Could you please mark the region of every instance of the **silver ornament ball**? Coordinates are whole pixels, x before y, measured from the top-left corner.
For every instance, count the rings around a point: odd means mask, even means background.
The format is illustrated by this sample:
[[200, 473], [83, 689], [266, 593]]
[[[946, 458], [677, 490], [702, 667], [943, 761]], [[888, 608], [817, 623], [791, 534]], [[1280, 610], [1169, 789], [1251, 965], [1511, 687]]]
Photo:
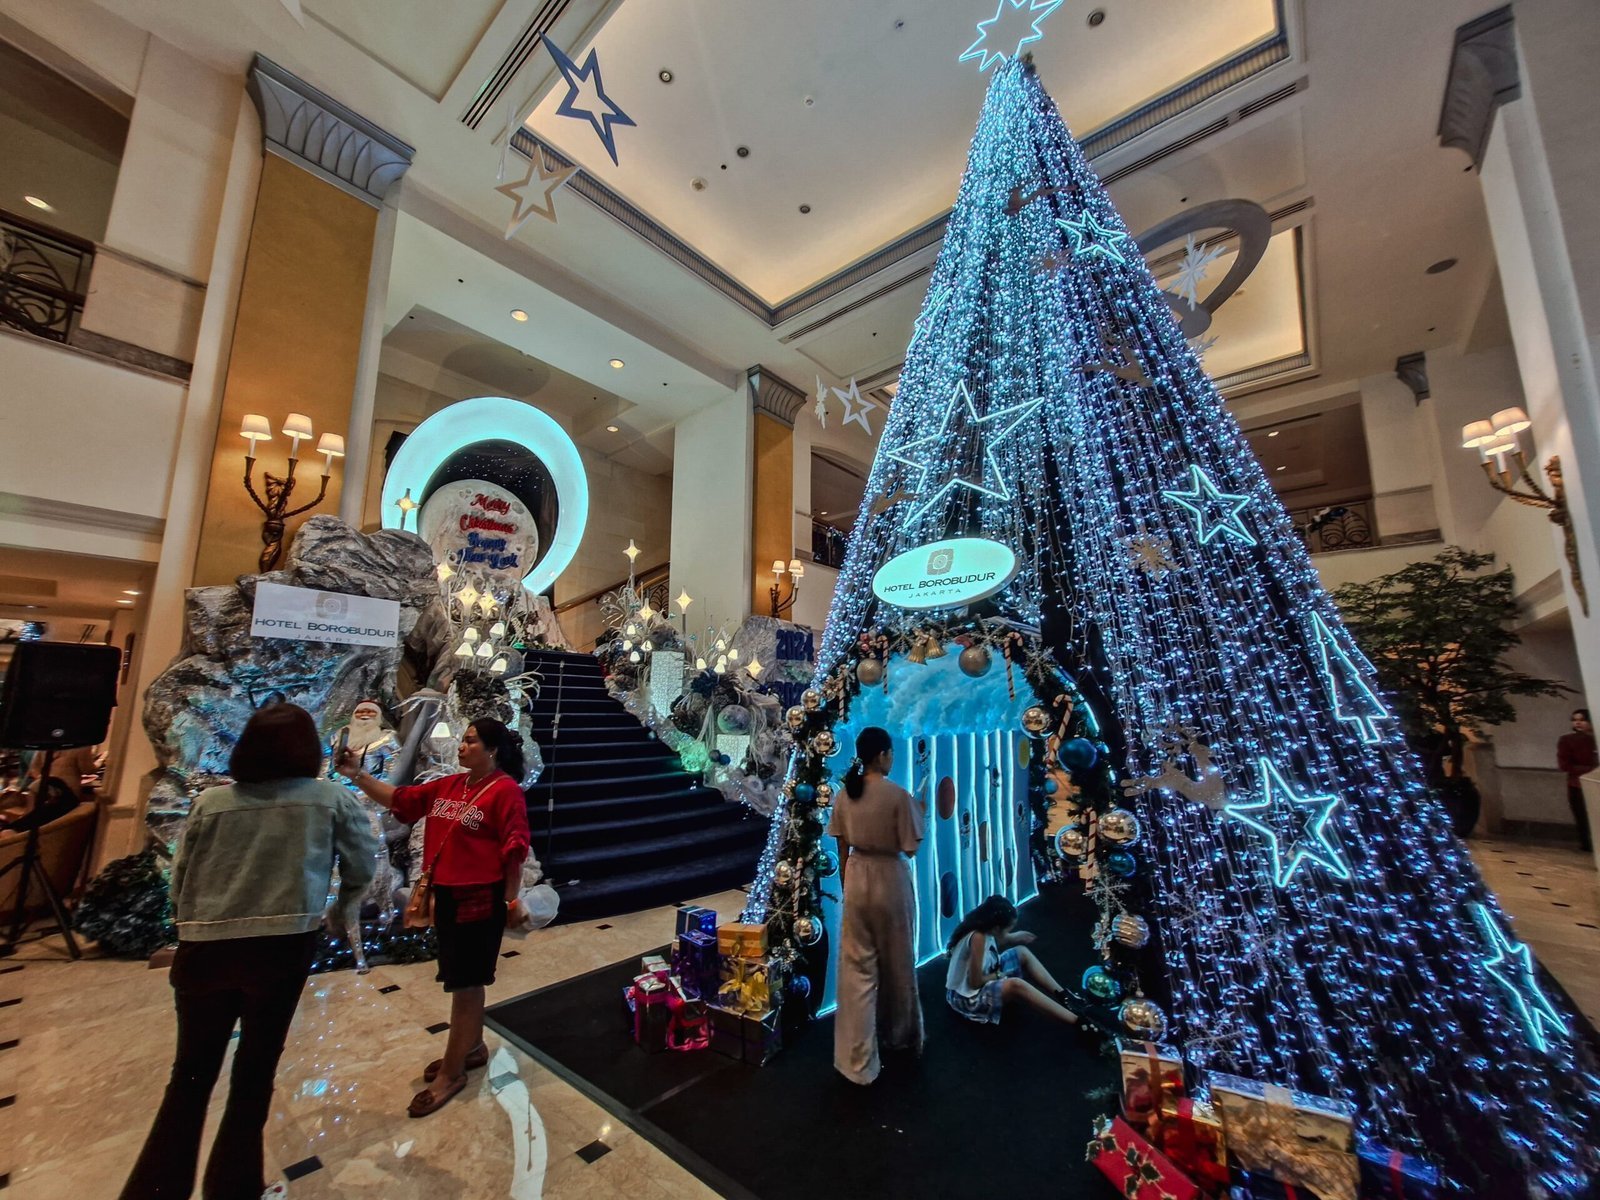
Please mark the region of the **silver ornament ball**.
[[1151, 1041], [1159, 1041], [1164, 1036], [1167, 1026], [1166, 1016], [1160, 1007], [1142, 996], [1136, 996], [1125, 1001], [1119, 1011], [1119, 1017], [1124, 1027], [1131, 1033]]
[[1109, 842], [1119, 845], [1129, 844], [1137, 840], [1140, 835], [1140, 824], [1138, 818], [1129, 810], [1118, 808], [1109, 811], [1102, 816], [1099, 823], [1099, 834]]
[[1034, 705], [1025, 710], [1021, 719], [1022, 728], [1029, 733], [1036, 735], [1043, 733], [1050, 728], [1050, 715], [1042, 706]]
[[1087, 833], [1081, 826], [1066, 826], [1058, 832], [1055, 843], [1057, 851], [1064, 859], [1081, 859], [1088, 853], [1089, 845]]
[[787, 888], [792, 885], [796, 877], [794, 868], [791, 863], [784, 861], [776, 864], [774, 868], [774, 879], [778, 886]]
[[992, 655], [986, 646], [970, 646], [963, 650], [958, 657], [958, 665], [967, 676], [975, 678], [984, 676], [992, 667]]
[[822, 923], [816, 918], [809, 916], [801, 916], [795, 921], [794, 928], [795, 937], [803, 946], [811, 946], [816, 944], [822, 936]]

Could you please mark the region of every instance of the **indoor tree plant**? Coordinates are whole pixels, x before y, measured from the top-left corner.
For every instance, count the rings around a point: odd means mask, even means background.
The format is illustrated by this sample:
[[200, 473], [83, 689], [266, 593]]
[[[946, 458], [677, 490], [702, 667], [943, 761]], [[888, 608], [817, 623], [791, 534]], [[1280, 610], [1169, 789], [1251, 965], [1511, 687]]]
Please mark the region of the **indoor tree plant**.
[[1570, 690], [1560, 682], [1528, 675], [1508, 665], [1503, 657], [1522, 640], [1511, 626], [1517, 614], [1512, 568], [1487, 572], [1495, 557], [1450, 545], [1432, 559], [1415, 562], [1365, 583], [1346, 583], [1333, 594], [1350, 632], [1373, 663], [1381, 685], [1393, 701], [1409, 744], [1423, 758], [1428, 780], [1450, 812], [1457, 834], [1465, 835], [1476, 823], [1480, 801], [1476, 785], [1464, 774], [1463, 759], [1468, 735], [1483, 736], [1483, 727], [1516, 720], [1512, 696], [1554, 696]]

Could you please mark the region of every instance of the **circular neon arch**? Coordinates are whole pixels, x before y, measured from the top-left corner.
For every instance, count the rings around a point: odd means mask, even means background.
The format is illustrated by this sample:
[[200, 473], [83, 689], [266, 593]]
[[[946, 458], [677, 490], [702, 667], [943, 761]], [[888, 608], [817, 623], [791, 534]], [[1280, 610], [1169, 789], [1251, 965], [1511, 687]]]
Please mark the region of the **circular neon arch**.
[[539, 458], [554, 480], [559, 508], [557, 526], [546, 553], [523, 579], [523, 587], [535, 594], [546, 591], [573, 560], [586, 525], [589, 505], [587, 481], [578, 449], [564, 430], [548, 415], [520, 401], [504, 397], [478, 397], [453, 404], [424, 420], [403, 443], [384, 478], [381, 505], [384, 528], [400, 528], [404, 515], [396, 505], [408, 489], [419, 502], [430, 479], [451, 456], [475, 443], [494, 440], [509, 441], [525, 448]]

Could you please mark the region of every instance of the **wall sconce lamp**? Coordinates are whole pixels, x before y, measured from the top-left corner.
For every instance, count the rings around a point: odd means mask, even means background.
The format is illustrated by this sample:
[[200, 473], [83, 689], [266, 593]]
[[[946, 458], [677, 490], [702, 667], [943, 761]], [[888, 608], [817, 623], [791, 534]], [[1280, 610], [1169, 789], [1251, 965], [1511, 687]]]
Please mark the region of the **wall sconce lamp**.
[[339, 435], [324, 432], [315, 449], [325, 457], [325, 463], [318, 495], [307, 504], [291, 510], [288, 505], [295, 486], [300, 444], [314, 435], [310, 419], [304, 414], [290, 413], [284, 421], [282, 432], [290, 441], [287, 474], [281, 478], [264, 471], [266, 499], [254, 488], [253, 473], [259, 442], [272, 440], [272, 430], [267, 418], [258, 414], [248, 414], [243, 417], [240, 434], [250, 444], [245, 457], [244, 487], [265, 518], [262, 528], [263, 549], [258, 560], [261, 572], [270, 571], [280, 559], [287, 520], [317, 507], [325, 497], [333, 469], [333, 460], [345, 456], [344, 438]]
[[[1497, 411], [1490, 419], [1472, 422], [1462, 427], [1462, 448], [1479, 450], [1482, 466], [1490, 486], [1520, 503], [1547, 511], [1551, 522], [1560, 526], [1563, 532], [1565, 555], [1573, 588], [1585, 616], [1589, 616], [1589, 607], [1580, 567], [1576, 543], [1565, 496], [1560, 458], [1552, 454], [1543, 469], [1550, 485], [1548, 493], [1530, 471], [1518, 436], [1532, 424], [1523, 408], [1511, 407]], [[1525, 490], [1517, 490], [1518, 481], [1525, 485]]]
[[[804, 563], [798, 559], [791, 559], [787, 566], [780, 560], [774, 560], [772, 567], [774, 581], [769, 590], [771, 606], [771, 618], [776, 619], [792, 608], [796, 600], [801, 581], [805, 573]], [[789, 593], [786, 598], [781, 598], [781, 578], [787, 572], [792, 580]]]

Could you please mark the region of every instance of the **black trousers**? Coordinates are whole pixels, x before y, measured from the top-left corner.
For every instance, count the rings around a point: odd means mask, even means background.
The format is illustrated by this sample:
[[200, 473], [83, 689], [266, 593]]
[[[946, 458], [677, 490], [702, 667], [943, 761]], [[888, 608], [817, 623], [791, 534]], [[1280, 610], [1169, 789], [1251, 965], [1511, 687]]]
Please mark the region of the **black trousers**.
[[1567, 790], [1568, 800], [1579, 835], [1581, 847], [1586, 851], [1592, 851], [1592, 840], [1586, 804], [1581, 787], [1569, 784]]
[[276, 1071], [320, 933], [305, 934], [180, 943], [172, 969], [178, 1029], [177, 1049], [169, 1083], [145, 1144], [121, 1195], [121, 1200], [187, 1200], [193, 1192], [203, 1129], [211, 1095], [236, 1024], [240, 1030], [226, 1105], [201, 1184], [204, 1200], [258, 1200], [264, 1190], [263, 1133], [270, 1111]]

